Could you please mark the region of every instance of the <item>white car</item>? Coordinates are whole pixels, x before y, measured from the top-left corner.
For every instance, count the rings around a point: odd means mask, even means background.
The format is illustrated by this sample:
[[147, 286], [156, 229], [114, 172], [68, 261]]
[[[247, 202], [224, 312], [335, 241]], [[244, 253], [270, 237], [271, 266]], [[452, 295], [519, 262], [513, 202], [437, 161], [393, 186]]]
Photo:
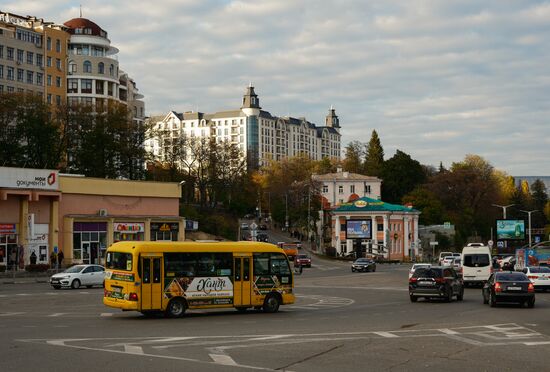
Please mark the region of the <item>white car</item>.
[[455, 256], [445, 256], [441, 263], [441, 266], [453, 267], [454, 266], [454, 262], [456, 258]]
[[104, 282], [105, 268], [99, 265], [75, 265], [60, 273], [55, 274], [50, 277], [50, 285], [55, 289], [59, 289], [62, 287], [70, 287], [74, 289], [84, 286], [90, 288], [95, 285], [98, 286], [103, 286]]
[[430, 268], [431, 266], [431, 264], [421, 263], [416, 263], [418, 264], [413, 264], [409, 272], [409, 279], [411, 278], [414, 273], [416, 269], [421, 268]]
[[550, 267], [532, 266], [530, 267], [526, 267], [522, 270], [533, 284], [536, 290], [543, 290], [545, 291], [550, 290]]

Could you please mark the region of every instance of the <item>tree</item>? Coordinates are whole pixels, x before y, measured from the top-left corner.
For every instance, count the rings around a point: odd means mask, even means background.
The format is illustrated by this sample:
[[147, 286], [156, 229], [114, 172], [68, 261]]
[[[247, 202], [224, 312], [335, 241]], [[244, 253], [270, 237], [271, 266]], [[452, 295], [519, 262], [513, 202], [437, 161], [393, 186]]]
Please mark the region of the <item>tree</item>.
[[531, 186], [531, 197], [532, 201], [533, 209], [539, 211], [532, 214], [532, 227], [544, 227], [547, 222], [545, 211], [545, 207], [548, 202], [548, 196], [546, 186], [540, 179], [536, 179]]
[[363, 173], [362, 160], [364, 156], [364, 144], [358, 141], [352, 141], [346, 146], [345, 157], [343, 161], [343, 170], [354, 173]]
[[417, 209], [421, 211], [419, 219], [419, 223], [423, 225], [429, 225], [440, 224], [443, 222], [445, 213], [443, 205], [435, 193], [429, 190], [422, 185], [420, 185], [414, 189], [414, 190], [403, 197], [403, 203], [410, 203]]
[[381, 174], [382, 181], [382, 200], [392, 203], [402, 203], [402, 197], [413, 190], [417, 186], [427, 180], [423, 168], [419, 162], [413, 159], [407, 154], [398, 149], [393, 157], [384, 162]]
[[366, 174], [370, 176], [379, 176], [382, 171], [384, 160], [384, 151], [381, 145], [381, 143], [376, 130], [373, 130], [370, 141], [366, 147], [366, 155], [364, 167]]

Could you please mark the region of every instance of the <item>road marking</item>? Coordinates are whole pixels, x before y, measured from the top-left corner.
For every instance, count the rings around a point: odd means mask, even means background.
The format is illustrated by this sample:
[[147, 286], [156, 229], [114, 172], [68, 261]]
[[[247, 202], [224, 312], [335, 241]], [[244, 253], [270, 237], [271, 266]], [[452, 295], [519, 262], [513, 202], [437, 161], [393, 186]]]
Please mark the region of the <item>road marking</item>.
[[101, 313], [100, 316], [104, 317], [108, 317], [113, 316], [114, 313]]
[[30, 294], [24, 293], [18, 293], [20, 294], [16, 294], [16, 296], [30, 296]]
[[124, 347], [125, 352], [131, 354], [144, 354], [143, 349], [141, 346], [138, 346], [125, 344]]
[[542, 341], [540, 342], [524, 342], [523, 344], [527, 345], [525, 346], [529, 346], [546, 345], [550, 345], [550, 341]]
[[445, 329], [439, 329], [439, 331], [445, 334], [450, 335], [456, 335], [460, 333], [447, 328], [443, 328]]
[[10, 312], [8, 313], [0, 313], [0, 316], [11, 316], [16, 315], [25, 314], [25, 312]]
[[374, 334], [387, 338], [397, 338], [400, 337], [396, 335], [389, 332], [386, 332], [378, 331], [376, 332], [371, 332]]
[[48, 315], [48, 317], [56, 317], [67, 314], [68, 313], [55, 313]]
[[229, 365], [236, 366], [237, 364], [231, 357], [225, 354], [209, 354], [209, 355], [215, 363], [225, 365]]

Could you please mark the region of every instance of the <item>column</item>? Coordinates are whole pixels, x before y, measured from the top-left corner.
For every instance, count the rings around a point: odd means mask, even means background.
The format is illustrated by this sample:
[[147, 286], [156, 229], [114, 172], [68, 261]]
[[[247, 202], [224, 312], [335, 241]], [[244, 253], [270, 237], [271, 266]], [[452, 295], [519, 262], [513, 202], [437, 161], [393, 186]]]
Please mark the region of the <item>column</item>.
[[404, 236], [403, 240], [404, 248], [403, 246], [404, 252], [404, 257], [410, 256], [409, 255], [409, 250], [410, 246], [409, 233], [410, 229], [409, 228], [409, 221], [410, 223], [409, 217], [405, 217], [403, 218], [404, 230]]
[[178, 241], [185, 241], [185, 229], [186, 223], [184, 218], [180, 218], [179, 222], [178, 223]]
[[144, 241], [151, 241], [151, 227], [150, 229], [151, 222], [151, 218], [146, 218], [145, 221], [144, 230], [145, 228], [144, 235]]
[[[52, 198], [50, 202], [50, 211], [49, 222], [50, 220], [48, 235], [48, 243], [51, 250], [55, 247], [59, 247], [59, 200]], [[65, 255], [66, 252], [62, 253]]]
[[341, 253], [340, 248], [340, 216], [334, 216], [332, 218], [335, 224], [335, 229], [334, 227], [335, 235], [335, 245], [336, 253]]
[[377, 219], [376, 221], [377, 216], [375, 215], [371, 217], [372, 235], [372, 239], [371, 239], [373, 250], [373, 254], [374, 252], [378, 253], [378, 243], [377, 232], [378, 234], [377, 225]]
[[386, 251], [384, 254], [384, 257], [389, 259], [390, 257], [390, 239], [388, 231], [389, 227], [389, 216], [384, 214], [383, 218], [383, 222], [384, 236], [383, 240]]
[[108, 249], [113, 243], [114, 241], [114, 224], [115, 220], [114, 218], [110, 218], [108, 219], [107, 230], [107, 241], [106, 243]]
[[64, 254], [64, 263], [69, 264], [73, 263], [74, 257], [73, 249], [74, 251], [73, 240], [73, 231], [74, 219], [69, 217], [64, 217], [63, 220], [62, 241], [62, 247]]
[[415, 246], [414, 251], [415, 251], [415, 255], [419, 255], [419, 246], [418, 227], [418, 215], [414, 215], [413, 218], [413, 234], [412, 232], [413, 241], [415, 242]]
[[18, 249], [18, 262], [16, 266], [19, 269], [24, 269], [24, 263], [22, 264], [21, 256], [19, 255], [23, 254], [23, 259], [27, 259], [28, 245], [29, 242], [28, 237], [28, 211], [30, 195], [24, 195], [20, 197], [19, 214], [19, 235], [18, 246], [22, 246], [24, 250]]

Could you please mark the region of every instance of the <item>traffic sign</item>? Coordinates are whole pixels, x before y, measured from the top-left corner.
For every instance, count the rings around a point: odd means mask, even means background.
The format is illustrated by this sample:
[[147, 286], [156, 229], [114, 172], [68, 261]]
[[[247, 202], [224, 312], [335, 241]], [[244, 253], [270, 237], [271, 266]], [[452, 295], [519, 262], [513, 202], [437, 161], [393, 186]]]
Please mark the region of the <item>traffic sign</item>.
[[256, 230], [258, 227], [258, 225], [254, 222], [253, 221], [250, 225], [250, 229], [252, 230]]
[[438, 245], [438, 242], [436, 241], [432, 241], [429, 243], [431, 246], [435, 246]]
[[504, 241], [497, 241], [497, 247], [502, 248], [504, 247]]
[[488, 246], [491, 247], [492, 247], [494, 243], [493, 240], [489, 240], [488, 242]]

